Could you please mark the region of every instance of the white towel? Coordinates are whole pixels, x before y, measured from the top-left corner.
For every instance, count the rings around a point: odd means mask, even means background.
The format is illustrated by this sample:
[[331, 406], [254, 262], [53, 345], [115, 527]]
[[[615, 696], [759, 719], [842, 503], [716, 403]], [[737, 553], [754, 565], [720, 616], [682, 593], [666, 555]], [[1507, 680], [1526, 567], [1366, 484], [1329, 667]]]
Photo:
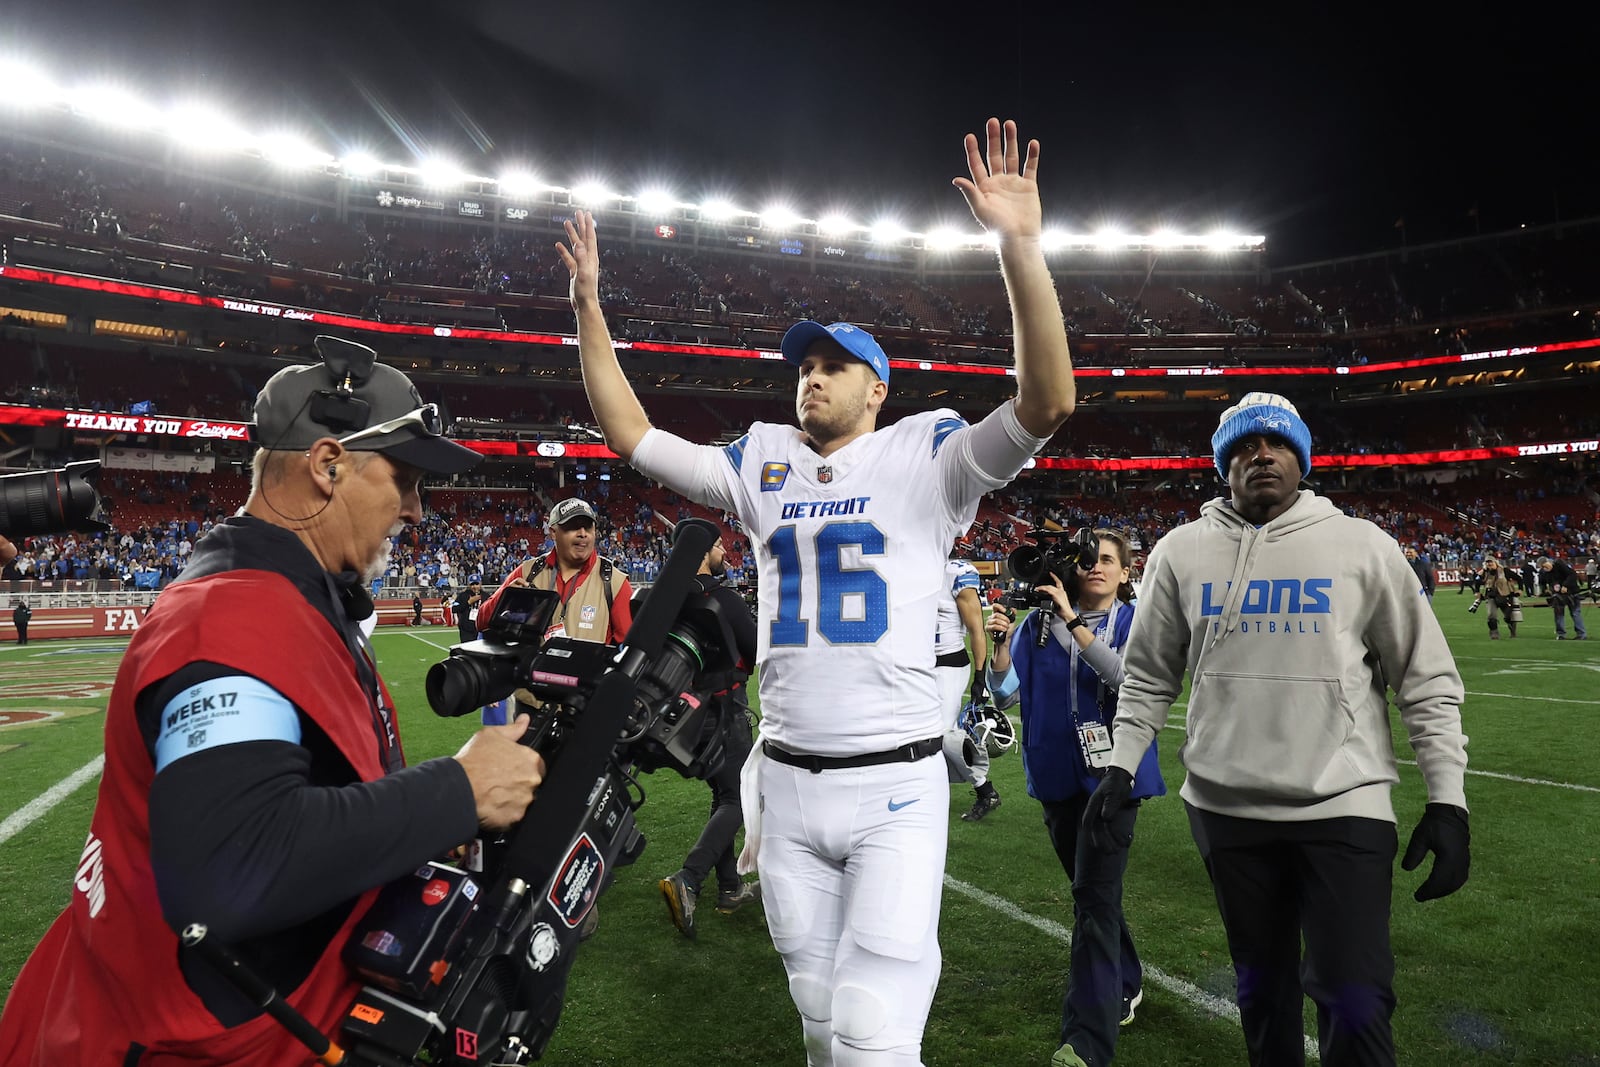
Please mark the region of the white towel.
[[741, 770], [740, 784], [745, 836], [743, 847], [737, 859], [736, 866], [739, 874], [744, 875], [756, 871], [760, 839], [762, 811], [760, 788], [761, 766], [765, 759], [761, 735], [758, 729], [752, 748]]

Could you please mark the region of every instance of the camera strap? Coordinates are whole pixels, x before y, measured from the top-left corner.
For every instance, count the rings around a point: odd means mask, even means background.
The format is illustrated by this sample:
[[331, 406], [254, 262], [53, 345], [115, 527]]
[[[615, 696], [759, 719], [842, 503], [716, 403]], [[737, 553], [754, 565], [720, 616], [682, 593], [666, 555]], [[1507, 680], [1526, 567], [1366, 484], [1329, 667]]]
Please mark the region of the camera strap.
[[[1088, 721], [1080, 714], [1079, 707], [1081, 650], [1075, 640], [1069, 640], [1067, 651], [1069, 655], [1069, 710], [1079, 744], [1080, 754], [1089, 772], [1099, 775], [1109, 762], [1112, 745], [1110, 720], [1105, 713], [1105, 698], [1109, 690], [1098, 678], [1093, 719]], [[1109, 636], [1115, 636], [1115, 622], [1120, 612], [1127, 609], [1127, 604], [1114, 598], [1112, 604], [1092, 631], [1093, 640], [1105, 638], [1109, 647]]]

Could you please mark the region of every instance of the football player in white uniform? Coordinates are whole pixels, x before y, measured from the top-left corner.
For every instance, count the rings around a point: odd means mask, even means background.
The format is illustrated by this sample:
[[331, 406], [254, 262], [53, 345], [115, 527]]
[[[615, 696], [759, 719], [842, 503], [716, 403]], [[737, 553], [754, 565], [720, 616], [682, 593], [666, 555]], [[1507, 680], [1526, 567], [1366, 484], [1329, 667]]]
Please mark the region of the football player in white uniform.
[[760, 571], [759, 652], [762, 738], [745, 767], [746, 845], [741, 870], [758, 854], [770, 935], [783, 958], [810, 1065], [914, 1067], [941, 966], [937, 935], [948, 828], [948, 779], [941, 741], [950, 724], [935, 681], [934, 632], [944, 561], [955, 538], [971, 525], [981, 495], [1008, 483], [1074, 410], [1075, 393], [1063, 319], [1042, 250], [1036, 140], [1021, 153], [1014, 123], [987, 122], [987, 152], [971, 134], [965, 144], [971, 177], [954, 179], [979, 222], [995, 235], [1013, 313], [1018, 396], [970, 427], [951, 409], [915, 414], [881, 430], [875, 424], [888, 391], [889, 359], [871, 336], [850, 324], [797, 323], [782, 340], [783, 356], [799, 367], [796, 426], [757, 423], [732, 446], [700, 446], [653, 427], [623, 374], [608, 335], [598, 295], [599, 258], [592, 215], [578, 211], [559, 250], [571, 274], [584, 386], [608, 445], [645, 475], [700, 503], [736, 512], [751, 539]]
[[[935, 662], [941, 702], [950, 728], [959, 729], [964, 702], [978, 704], [986, 695], [985, 674], [988, 650], [981, 598], [981, 580], [972, 563], [951, 557], [945, 564], [945, 583], [948, 594], [938, 604], [935, 643]], [[1001, 800], [997, 790], [988, 779], [990, 757], [986, 746], [978, 745], [971, 767], [976, 798], [971, 808], [961, 816], [964, 821], [979, 821], [1000, 806]]]

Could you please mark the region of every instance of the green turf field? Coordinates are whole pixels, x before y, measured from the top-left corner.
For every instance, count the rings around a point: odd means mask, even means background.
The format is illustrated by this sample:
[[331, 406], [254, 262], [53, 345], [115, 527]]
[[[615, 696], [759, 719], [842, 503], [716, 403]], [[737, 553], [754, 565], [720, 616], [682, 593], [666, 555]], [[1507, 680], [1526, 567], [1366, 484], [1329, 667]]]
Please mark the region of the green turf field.
[[[1409, 896], [1424, 872], [1397, 873], [1393, 930], [1398, 962], [1396, 1031], [1402, 1064], [1600, 1065], [1600, 1023], [1595, 1012], [1600, 904], [1600, 642], [1555, 642], [1549, 612], [1533, 608], [1518, 640], [1488, 641], [1481, 616], [1466, 614], [1468, 599], [1446, 589], [1436, 605], [1466, 681], [1474, 860], [1471, 882], [1455, 896], [1418, 906]], [[678, 867], [708, 813], [707, 787], [661, 773], [644, 781], [649, 797], [638, 818], [649, 844], [638, 864], [622, 869], [602, 902], [603, 922], [574, 965], [565, 1015], [544, 1061], [566, 1065], [708, 1063], [803, 1064], [799, 1026], [758, 907], [725, 918], [706, 909], [697, 942], [684, 941], [670, 924], [655, 882]], [[945, 965], [923, 1047], [931, 1067], [1045, 1064], [1054, 1050], [1071, 918], [1069, 889], [1049, 846], [1037, 805], [1024, 794], [1020, 758], [1010, 754], [993, 765], [1005, 805], [979, 825], [956, 818], [971, 802], [967, 791], [952, 792], [949, 860], [941, 935]], [[28, 952], [65, 901], [93, 803], [105, 695], [121, 649], [115, 642], [83, 641], [0, 647], [0, 871], [9, 899], [0, 916], [0, 990], [8, 990]], [[1212, 899], [1176, 795], [1144, 805], [1127, 880], [1127, 912], [1147, 970], [1145, 1002], [1120, 1042], [1118, 1062], [1131, 1065], [1242, 1064], [1243, 1044], [1231, 1012], [1232, 974]], [[471, 723], [436, 719], [424, 706], [422, 675], [450, 643], [450, 630], [385, 630], [374, 643], [399, 707], [411, 761], [453, 752], [466, 739]], [[1416, 768], [1405, 763], [1396, 796], [1402, 848], [1425, 800]], [[1176, 793], [1182, 709], [1161, 737], [1163, 767]], [[1396, 719], [1396, 751], [1410, 757]]]

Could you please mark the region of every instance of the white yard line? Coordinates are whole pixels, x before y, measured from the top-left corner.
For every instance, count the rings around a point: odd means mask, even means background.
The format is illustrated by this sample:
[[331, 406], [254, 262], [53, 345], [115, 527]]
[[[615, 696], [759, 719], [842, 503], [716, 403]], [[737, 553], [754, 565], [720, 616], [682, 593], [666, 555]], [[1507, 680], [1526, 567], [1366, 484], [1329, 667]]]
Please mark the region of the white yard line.
[[51, 787], [0, 823], [0, 845], [4, 843], [36, 821], [44, 816], [81, 786], [99, 775], [103, 767], [104, 754], [97, 756], [87, 764]]
[[390, 633], [385, 635], [380, 631], [381, 636], [406, 636], [416, 640], [430, 647], [440, 651], [447, 651], [451, 645], [458, 643], [460, 641], [453, 641], [446, 645], [440, 645], [418, 634], [409, 631], [399, 634]]
[[1600, 700], [1541, 696], [1524, 693], [1511, 694], [1480, 691], [1466, 691], [1466, 695], [1478, 697], [1501, 698], [1519, 700], [1596, 706], [1600, 706]]
[[[1142, 960], [1145, 985], [1156, 986], [1196, 1008], [1204, 1014], [1239, 1024], [1238, 1008], [1231, 1000], [1214, 995], [1183, 979], [1171, 975]], [[1011, 902], [946, 874], [943, 879], [946, 887], [994, 910], [1012, 920], [1030, 926], [1065, 946], [1070, 945], [1070, 931], [1061, 923], [1026, 912]], [[1312, 1060], [1320, 1058], [1316, 1041], [1309, 1036], [1304, 1038], [1306, 1056]]]
[[[1524, 777], [1475, 769], [1469, 766], [1465, 771], [1465, 775], [1489, 778], [1522, 784], [1537, 785], [1582, 792], [1600, 793], [1600, 787], [1550, 780]], [[1186, 732], [1186, 724], [1169, 723], [1163, 728]], [[1398, 763], [1409, 766], [1418, 766], [1415, 760], [1397, 759]], [[1172, 705], [1176, 708], [1183, 708], [1187, 705], [1183, 703]], [[1583, 703], [1598, 703], [1593, 701], [1569, 701]], [[1557, 698], [1529, 698], [1557, 700]], [[1497, 695], [1495, 694], [1475, 694], [1479, 695]]]

